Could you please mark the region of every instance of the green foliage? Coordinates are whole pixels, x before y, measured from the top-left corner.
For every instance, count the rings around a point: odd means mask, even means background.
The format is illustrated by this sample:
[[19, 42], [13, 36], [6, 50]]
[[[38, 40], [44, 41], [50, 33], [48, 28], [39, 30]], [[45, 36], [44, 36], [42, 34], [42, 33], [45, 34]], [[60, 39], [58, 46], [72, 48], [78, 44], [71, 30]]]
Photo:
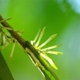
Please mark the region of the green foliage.
[[0, 53], [0, 80], [14, 80], [14, 78], [13, 78], [11, 73], [6, 63], [4, 58], [3, 57], [1, 51]]
[[[44, 36], [43, 39], [40, 44], [46, 40], [51, 34], [57, 33], [58, 35], [54, 40], [45, 46], [46, 47], [52, 45], [54, 45], [60, 43], [62, 44], [62, 46], [53, 50], [62, 51], [64, 54], [60, 56], [53, 55], [49, 55], [55, 62], [59, 69], [53, 71], [59, 76], [60, 80], [79, 80], [80, 78], [79, 72], [80, 72], [80, 51], [80, 21], [79, 4], [78, 0], [22, 0], [24, 1], [16, 0], [0, 0], [0, 13], [4, 18], [11, 17], [12, 19], [7, 22], [15, 29], [20, 30], [24, 30], [24, 31], [23, 35], [22, 35], [24, 39], [29, 40], [29, 41], [33, 39], [37, 31], [41, 28], [45, 26], [46, 26], [46, 31]], [[30, 60], [23, 52], [18, 46], [16, 46], [13, 58], [12, 57], [11, 61], [8, 59], [10, 54], [10, 50], [12, 46], [13, 45], [9, 45], [9, 46], [4, 49], [6, 50], [3, 50], [3, 55], [12, 73], [15, 80], [23, 80], [24, 77], [24, 80], [28, 79], [29, 80], [44, 80], [44, 79], [37, 69], [34, 67]]]
[[[39, 70], [40, 68], [41, 73], [44, 75], [46, 80], [53, 80], [51, 79], [52, 77], [56, 80], [60, 80], [59, 79], [55, 73], [54, 74], [53, 68], [56, 69], [58, 69], [52, 60], [47, 54], [47, 53], [59, 55], [57, 54], [63, 54], [60, 52], [56, 52], [51, 50], [58, 47], [58, 45], [47, 47], [49, 48], [43, 48], [46, 44], [52, 40], [56, 35], [55, 34], [49, 37], [45, 42], [40, 45], [39, 44], [44, 34], [45, 28], [45, 26], [40, 33], [40, 30], [33, 41], [31, 41], [31, 45], [27, 46], [29, 47], [25, 49], [26, 51], [29, 55], [31, 59], [34, 63]], [[34, 49], [35, 47], [35, 51]]]
[[[2, 22], [1, 20], [1, 24], [4, 25], [4, 26], [0, 28], [1, 30], [1, 35], [3, 36], [0, 36], [1, 40], [2, 39], [0, 43], [2, 43], [1, 46], [2, 49], [0, 49], [2, 51], [4, 45], [4, 48], [6, 43], [9, 44], [10, 44], [10, 40], [12, 42], [17, 42], [15, 41], [19, 42], [22, 47], [23, 47], [26, 52], [27, 52], [31, 59], [34, 63], [36, 66], [41, 72], [45, 77], [46, 80], [53, 80], [51, 79], [52, 77], [56, 80], [60, 80], [59, 79], [52, 69], [53, 68], [58, 69], [54, 63], [51, 58], [50, 59], [46, 53], [56, 54], [60, 54], [60, 52], [50, 51], [53, 49], [57, 47], [57, 44], [56, 46], [52, 46], [47, 48], [41, 48], [43, 47], [55, 37], [55, 35], [53, 35], [42, 44], [39, 46], [39, 44], [41, 40], [41, 37], [42, 39], [44, 32], [45, 28], [45, 26], [41, 32], [38, 32], [38, 33], [34, 40], [30, 42], [29, 43], [26, 39], [26, 45], [25, 43], [26, 46], [22, 46], [23, 45], [24, 45], [24, 43], [22, 44], [21, 44], [23, 41], [22, 40], [24, 39], [20, 38], [20, 35], [15, 31], [10, 27], [11, 28], [6, 28], [7, 27], [9, 27], [7, 23], [5, 23], [7, 22], [3, 20]], [[3, 31], [4, 28], [9, 31], [12, 36], [13, 37], [11, 37], [6, 34], [7, 33]], [[15, 46], [14, 44], [12, 51], [11, 58], [13, 53]], [[2, 17], [0, 15], [0, 21]], [[4, 41], [5, 38], [5, 43]], [[17, 36], [19, 35], [19, 37]], [[17, 35], [14, 35], [15, 34]]]

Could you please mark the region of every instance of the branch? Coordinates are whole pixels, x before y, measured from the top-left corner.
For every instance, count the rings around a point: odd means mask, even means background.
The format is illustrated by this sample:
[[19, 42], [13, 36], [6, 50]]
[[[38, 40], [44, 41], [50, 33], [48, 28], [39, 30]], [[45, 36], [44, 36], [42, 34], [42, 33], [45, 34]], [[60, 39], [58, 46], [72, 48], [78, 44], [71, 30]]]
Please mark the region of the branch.
[[[53, 68], [49, 65], [49, 63], [47, 63], [47, 61], [44, 58], [40, 56], [40, 53], [35, 49], [33, 45], [31, 45], [31, 43], [28, 41], [24, 40], [16, 31], [14, 31], [14, 29], [2, 18], [2, 16], [0, 15], [0, 21], [4, 20], [3, 22], [0, 23], [5, 27], [7, 28], [11, 28], [11, 30], [8, 30], [12, 37], [15, 38], [23, 48], [28, 54], [30, 56], [34, 63], [35, 63], [35, 65], [43, 72], [44, 75], [48, 75], [45, 73], [46, 72], [45, 69], [50, 72], [51, 75], [55, 78], [55, 80], [59, 80], [59, 78], [57, 77], [57, 75], [54, 73]], [[51, 79], [48, 79], [48, 80], [51, 80]], [[46, 78], [46, 76], [45, 77]], [[47, 79], [46, 79], [47, 80]]]
[[26, 47], [25, 43], [26, 41], [20, 36], [19, 35], [7, 22], [3, 19], [1, 15], [0, 14], [0, 18], [1, 24], [4, 26], [2, 27], [10, 28], [12, 30], [7, 29], [13, 38], [15, 38], [20, 44], [24, 49]]

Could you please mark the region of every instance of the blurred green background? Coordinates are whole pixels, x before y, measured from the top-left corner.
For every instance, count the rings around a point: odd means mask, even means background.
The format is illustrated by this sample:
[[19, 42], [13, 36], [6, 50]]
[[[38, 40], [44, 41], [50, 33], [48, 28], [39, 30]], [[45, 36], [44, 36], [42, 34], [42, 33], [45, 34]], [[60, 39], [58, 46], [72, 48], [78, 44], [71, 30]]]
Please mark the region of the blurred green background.
[[[80, 80], [80, 0], [21, 0], [0, 0], [0, 13], [5, 19], [9, 17], [12, 19], [7, 22], [15, 29], [20, 31], [23, 30], [24, 30], [24, 34], [23, 32], [22, 36], [25, 40], [29, 40], [29, 41], [34, 39], [35, 35], [36, 35], [38, 30], [41, 28], [42, 29], [45, 25], [46, 27], [46, 29], [45, 34], [43, 38], [41, 43], [42, 43], [51, 35], [55, 33], [57, 33], [58, 34], [56, 38], [53, 40], [47, 45], [45, 47], [57, 44], [63, 44], [55, 50], [63, 52], [63, 55], [57, 55], [59, 56], [54, 55], [50, 55], [55, 63], [58, 67], [60, 69], [56, 70], [58, 71], [54, 70], [56, 74], [57, 74], [60, 79], [61, 80]], [[5, 48], [2, 54], [3, 55], [14, 78], [14, 80], [44, 80], [44, 78], [40, 72], [38, 70], [32, 63], [27, 54], [17, 45], [13, 55], [12, 59], [10, 59], [10, 55], [12, 44], [9, 45], [9, 46]]]

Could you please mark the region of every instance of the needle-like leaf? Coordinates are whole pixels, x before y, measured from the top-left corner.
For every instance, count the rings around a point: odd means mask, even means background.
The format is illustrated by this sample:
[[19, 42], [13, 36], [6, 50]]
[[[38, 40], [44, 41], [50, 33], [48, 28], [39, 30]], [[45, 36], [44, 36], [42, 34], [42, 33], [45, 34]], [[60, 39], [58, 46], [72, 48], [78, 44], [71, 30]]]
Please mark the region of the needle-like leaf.
[[46, 48], [40, 49], [43, 51], [48, 51], [55, 48], [59, 47], [61, 45], [53, 45], [55, 46], [51, 46]]
[[42, 30], [40, 35], [35, 45], [36, 48], [39, 44], [40, 42], [40, 41], [44, 34], [45, 28], [46, 28], [45, 26]]
[[54, 38], [56, 38], [54, 37], [58, 34], [53, 34], [55, 35], [50, 36], [45, 42], [38, 47], [38, 48], [42, 48], [44, 46]]

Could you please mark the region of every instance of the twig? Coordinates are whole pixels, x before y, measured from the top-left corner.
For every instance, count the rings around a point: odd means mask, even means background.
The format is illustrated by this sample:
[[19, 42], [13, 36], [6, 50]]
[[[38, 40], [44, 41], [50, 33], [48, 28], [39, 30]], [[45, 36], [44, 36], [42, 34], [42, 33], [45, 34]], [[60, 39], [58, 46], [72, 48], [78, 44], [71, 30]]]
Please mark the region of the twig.
[[[0, 18], [1, 24], [4, 26], [2, 27], [10, 28], [12, 30], [7, 29], [10, 33], [12, 37], [16, 39], [21, 45], [24, 49], [26, 47], [25, 43], [26, 41], [19, 35], [18, 34], [15, 30], [14, 32], [14, 29], [3, 19], [1, 15], [0, 14]], [[3, 21], [3, 22], [2, 23], [2, 21]]]
[[[4, 21], [0, 23], [2, 24], [2, 25], [7, 28], [11, 28], [11, 30], [8, 30], [12, 37], [16, 39], [24, 49], [29, 55], [33, 60], [35, 64], [39, 62], [40, 62], [40, 66], [38, 63], [38, 67], [41, 68], [42, 71], [42, 66], [52, 74], [55, 79], [55, 80], [59, 80], [59, 79], [52, 69], [52, 67], [43, 59], [45, 58], [42, 58], [36, 49], [32, 46], [30, 42], [25, 40], [15, 31], [14, 30], [6, 21]], [[0, 21], [4, 20], [0, 14]], [[34, 54], [34, 58], [33, 56]], [[36, 62], [36, 60], [37, 60], [37, 61]], [[43, 73], [44, 73], [44, 72], [43, 71]]]

